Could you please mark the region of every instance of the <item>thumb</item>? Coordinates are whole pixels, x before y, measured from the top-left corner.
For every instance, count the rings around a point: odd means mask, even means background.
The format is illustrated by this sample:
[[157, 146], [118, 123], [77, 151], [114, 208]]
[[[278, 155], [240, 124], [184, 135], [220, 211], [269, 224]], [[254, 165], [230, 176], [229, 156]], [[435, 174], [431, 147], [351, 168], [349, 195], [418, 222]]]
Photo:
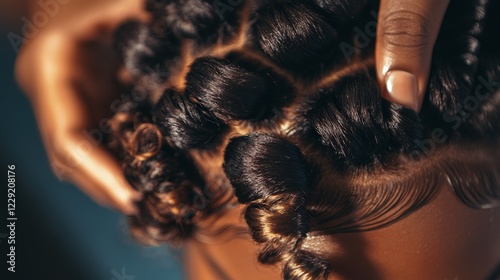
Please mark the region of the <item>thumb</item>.
[[413, 109], [418, 112], [421, 107], [426, 89], [428, 80], [433, 49], [449, 0], [423, 0], [419, 1], [409, 0], [381, 0], [377, 30], [377, 36], [375, 58], [376, 62], [377, 78], [382, 90], [383, 97], [390, 101]]

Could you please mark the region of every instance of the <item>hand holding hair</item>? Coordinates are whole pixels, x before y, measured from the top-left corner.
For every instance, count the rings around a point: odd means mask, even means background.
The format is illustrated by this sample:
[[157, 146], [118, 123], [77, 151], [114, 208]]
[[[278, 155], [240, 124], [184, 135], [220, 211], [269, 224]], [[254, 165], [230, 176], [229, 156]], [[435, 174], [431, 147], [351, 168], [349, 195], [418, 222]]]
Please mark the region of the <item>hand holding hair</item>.
[[376, 54], [376, 63], [377, 77], [382, 90], [383, 97], [392, 102], [420, 111], [428, 81], [433, 48], [436, 41], [445, 12], [450, 0], [381, 0], [377, 31]]
[[[111, 58], [113, 53], [109, 39], [111, 32], [117, 24], [137, 10], [142, 3], [138, 1], [132, 1], [125, 6], [123, 2], [102, 4], [99, 8], [91, 7], [92, 12], [76, 18], [72, 21], [65, 21], [64, 26], [48, 27], [42, 30], [36, 37], [23, 47], [16, 62], [16, 76], [20, 86], [31, 101], [49, 159], [53, 169], [59, 179], [73, 182], [93, 199], [101, 204], [113, 207], [125, 214], [131, 214], [135, 212], [134, 200], [138, 200], [140, 196], [129, 184], [118, 161], [104, 146], [104, 137], [106, 130], [103, 125], [110, 110], [110, 105], [118, 96], [119, 91], [113, 82], [118, 64], [111, 61], [102, 64], [102, 57]], [[100, 127], [98, 139], [92, 139], [91, 133], [96, 127]]]

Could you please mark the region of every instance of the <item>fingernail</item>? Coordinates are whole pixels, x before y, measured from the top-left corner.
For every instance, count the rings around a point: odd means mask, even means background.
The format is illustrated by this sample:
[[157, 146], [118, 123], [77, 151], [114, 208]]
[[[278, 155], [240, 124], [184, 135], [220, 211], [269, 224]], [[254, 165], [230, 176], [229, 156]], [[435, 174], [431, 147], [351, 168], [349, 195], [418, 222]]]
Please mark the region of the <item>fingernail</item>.
[[405, 71], [395, 70], [387, 72], [385, 80], [388, 96], [389, 101], [411, 108], [416, 111], [418, 111], [418, 86], [416, 76], [408, 72]]

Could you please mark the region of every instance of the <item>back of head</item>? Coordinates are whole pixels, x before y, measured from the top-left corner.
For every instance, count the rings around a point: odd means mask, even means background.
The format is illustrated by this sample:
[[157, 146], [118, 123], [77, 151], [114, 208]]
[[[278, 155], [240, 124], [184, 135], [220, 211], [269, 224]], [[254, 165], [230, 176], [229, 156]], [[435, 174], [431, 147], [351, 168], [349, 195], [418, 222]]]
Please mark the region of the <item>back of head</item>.
[[[281, 1], [230, 1], [232, 7], [224, 9], [207, 1], [157, 1], [147, 1], [147, 9], [153, 16], [148, 23], [124, 23], [115, 37], [124, 57], [124, 65], [135, 77], [135, 86], [150, 82], [144, 69], [159, 63], [167, 74], [148, 94], [149, 99], [139, 106], [124, 106], [112, 120], [114, 130], [111, 145], [123, 163], [124, 171], [134, 187], [145, 194], [138, 204], [141, 213], [131, 219], [132, 232], [142, 241], [155, 244], [161, 242], [179, 243], [194, 237], [199, 222], [225, 211], [236, 201], [245, 206], [244, 215], [252, 237], [262, 247], [258, 261], [268, 264], [282, 264], [284, 279], [326, 279], [335, 264], [303, 246], [304, 240], [313, 236], [378, 229], [405, 218], [431, 201], [440, 190], [443, 175], [460, 201], [474, 209], [500, 206], [500, 155], [497, 149], [500, 129], [500, 44], [498, 38], [500, 5], [493, 1], [452, 1], [436, 44], [429, 83], [421, 113], [382, 99], [375, 77], [373, 62], [373, 43], [357, 49], [355, 27], [368, 25], [372, 4], [367, 1], [327, 0]], [[357, 50], [348, 56], [340, 46], [350, 43]], [[215, 195], [206, 195], [206, 187], [221, 190]], [[474, 151], [474, 157], [467, 156], [466, 151]]]

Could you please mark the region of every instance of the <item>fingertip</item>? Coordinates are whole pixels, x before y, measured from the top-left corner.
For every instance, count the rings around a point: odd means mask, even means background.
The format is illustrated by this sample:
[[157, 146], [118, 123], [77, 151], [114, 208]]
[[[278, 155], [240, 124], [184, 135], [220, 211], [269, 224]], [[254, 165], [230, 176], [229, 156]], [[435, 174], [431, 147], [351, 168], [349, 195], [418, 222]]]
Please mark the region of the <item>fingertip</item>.
[[126, 186], [125, 188], [127, 191], [115, 194], [114, 200], [114, 205], [113, 205], [116, 209], [122, 213], [127, 216], [133, 216], [138, 214], [137, 203], [142, 200], [143, 194], [131, 188], [131, 186]]
[[136, 205], [137, 204], [136, 201], [131, 202], [121, 206], [117, 209], [119, 211], [123, 214], [127, 216], [136, 216], [138, 213], [139, 212]]
[[390, 101], [413, 109], [418, 113], [422, 105], [427, 85], [431, 65], [433, 50], [448, 5], [450, 0], [437, 1], [429, 0], [416, 1], [408, 0], [381, 0], [380, 4], [375, 51], [375, 61], [378, 79], [384, 98]]
[[412, 109], [418, 113], [420, 107], [418, 83], [417, 77], [413, 74], [409, 72], [400, 70], [392, 70], [387, 72], [384, 79], [385, 85], [385, 92], [384, 96], [390, 101]]

